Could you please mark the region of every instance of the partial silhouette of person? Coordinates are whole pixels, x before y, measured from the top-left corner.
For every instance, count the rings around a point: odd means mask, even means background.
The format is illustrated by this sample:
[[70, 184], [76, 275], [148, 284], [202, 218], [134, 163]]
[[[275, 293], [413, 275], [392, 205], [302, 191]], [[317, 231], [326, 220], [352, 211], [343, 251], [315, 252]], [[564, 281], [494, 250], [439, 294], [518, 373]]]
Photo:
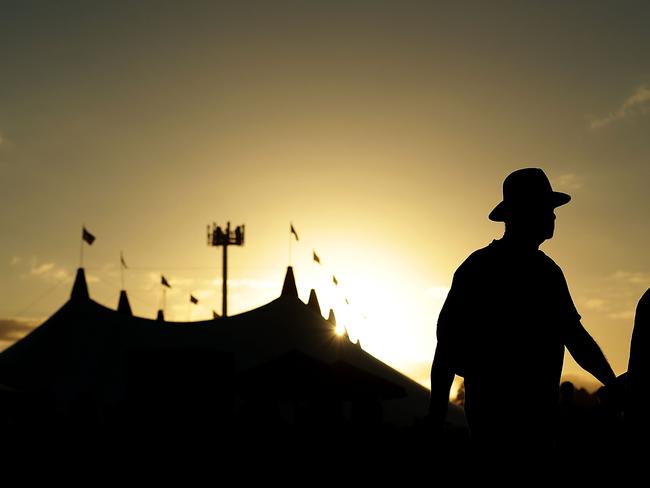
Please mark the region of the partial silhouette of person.
[[567, 409], [575, 409], [575, 387], [572, 382], [568, 381], [563, 381], [560, 386], [560, 396], [559, 398], [560, 406]]
[[582, 449], [593, 440], [593, 435], [590, 435], [590, 431], [595, 429], [589, 423], [589, 411], [594, 408], [587, 399], [593, 398], [586, 390], [582, 389], [577, 390], [574, 384], [568, 380], [561, 383], [559, 391], [559, 401], [557, 413], [557, 417], [556, 440], [558, 449], [564, 454], [570, 454]]
[[627, 398], [625, 410], [625, 421], [628, 434], [637, 440], [647, 439], [650, 434], [650, 402], [648, 398], [650, 390], [650, 289], [648, 289], [641, 298], [637, 306], [631, 342], [627, 376]]
[[597, 403], [594, 409], [594, 418], [598, 435], [598, 442], [593, 444], [598, 447], [600, 451], [612, 453], [619, 450], [613, 447], [621, 445], [623, 429], [623, 422], [621, 404], [623, 387], [618, 383], [613, 387], [600, 387], [596, 392]]
[[509, 174], [503, 184], [503, 200], [489, 214], [489, 220], [506, 223], [504, 236], [471, 254], [455, 272], [451, 288], [439, 316], [437, 327], [437, 345], [431, 371], [430, 424], [440, 429], [446, 416], [450, 388], [455, 374], [463, 377], [465, 386], [465, 411], [472, 443], [480, 451], [484, 448], [495, 454], [504, 450], [523, 452], [532, 449], [548, 450], [554, 446], [554, 425], [565, 346], [579, 365], [607, 386], [617, 379], [599, 346], [583, 326], [560, 267], [538, 247], [555, 234], [555, 208], [570, 202], [571, 196], [553, 190], [545, 173], [540, 168], [524, 168]]
[[559, 391], [558, 426], [559, 436], [562, 441], [572, 440], [576, 429], [577, 418], [576, 397], [576, 390], [574, 384], [568, 380], [561, 383]]

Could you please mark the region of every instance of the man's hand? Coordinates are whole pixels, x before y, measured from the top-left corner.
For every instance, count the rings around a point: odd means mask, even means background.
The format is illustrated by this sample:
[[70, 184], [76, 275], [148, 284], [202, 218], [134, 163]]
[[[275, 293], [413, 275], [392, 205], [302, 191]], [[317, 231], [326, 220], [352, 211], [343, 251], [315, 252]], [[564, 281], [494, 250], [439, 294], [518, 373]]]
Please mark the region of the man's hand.
[[599, 397], [603, 405], [610, 410], [620, 413], [622, 412], [625, 404], [626, 380], [626, 374], [622, 374], [599, 390]]

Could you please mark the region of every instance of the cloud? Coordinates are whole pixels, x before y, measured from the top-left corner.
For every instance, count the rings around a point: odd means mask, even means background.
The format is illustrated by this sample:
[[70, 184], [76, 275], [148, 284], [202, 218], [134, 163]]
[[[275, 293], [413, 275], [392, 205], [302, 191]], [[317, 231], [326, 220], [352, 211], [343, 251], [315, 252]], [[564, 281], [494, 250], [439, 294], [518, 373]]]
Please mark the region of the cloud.
[[633, 321], [635, 314], [635, 303], [633, 299], [629, 299], [618, 297], [614, 304], [612, 300], [597, 298], [586, 299], [582, 304], [584, 308], [590, 311], [598, 313], [605, 316], [610, 319], [615, 320]]
[[96, 276], [91, 274], [87, 274], [86, 277], [86, 282], [89, 283], [96, 283], [101, 281], [99, 277]]
[[590, 124], [591, 129], [598, 129], [606, 126], [612, 123], [622, 120], [627, 117], [639, 112], [646, 113], [650, 108], [650, 86], [643, 85], [643, 86], [638, 87], [634, 93], [626, 99], [618, 109], [604, 117], [592, 120]]
[[643, 285], [650, 286], [650, 273], [642, 272], [633, 272], [620, 270], [615, 272], [612, 276], [614, 280], [628, 284], [637, 285]]
[[[36, 277], [43, 280], [51, 282], [72, 282], [72, 274], [67, 269], [52, 262], [39, 263], [38, 258], [34, 257], [30, 261], [29, 273], [21, 275], [22, 279], [29, 276]], [[22, 260], [19, 258], [12, 258], [13, 263], [15, 259], [16, 265]]]
[[49, 281], [72, 281], [72, 274], [67, 269], [52, 262], [39, 263], [36, 258], [32, 258], [30, 268], [29, 274]]
[[5, 349], [26, 335], [44, 320], [41, 319], [27, 318], [0, 318], [0, 351]]
[[21, 257], [17, 256], [13, 256], [10, 261], [9, 263], [11, 266], [15, 266], [19, 264], [22, 260]]
[[32, 275], [36, 275], [37, 276], [46, 274], [54, 268], [54, 263], [42, 263], [44, 264], [36, 265], [32, 265], [30, 272]]
[[637, 304], [644, 291], [650, 286], [650, 272], [640, 271], [617, 270], [606, 278], [605, 282], [596, 290], [592, 290], [589, 295], [580, 300], [580, 306], [589, 311], [601, 314], [613, 320], [633, 321]]
[[621, 320], [630, 321], [634, 320], [635, 314], [635, 310], [622, 310], [624, 311], [615, 312], [608, 314], [607, 317], [608, 317], [615, 320]]
[[560, 176], [553, 180], [556, 187], [566, 190], [573, 190], [573, 191], [581, 189], [583, 187], [583, 183], [576, 174], [572, 173], [567, 173]]
[[609, 309], [608, 302], [607, 300], [598, 298], [591, 298], [584, 301], [584, 307], [589, 310], [600, 311], [600, 312], [605, 311]]

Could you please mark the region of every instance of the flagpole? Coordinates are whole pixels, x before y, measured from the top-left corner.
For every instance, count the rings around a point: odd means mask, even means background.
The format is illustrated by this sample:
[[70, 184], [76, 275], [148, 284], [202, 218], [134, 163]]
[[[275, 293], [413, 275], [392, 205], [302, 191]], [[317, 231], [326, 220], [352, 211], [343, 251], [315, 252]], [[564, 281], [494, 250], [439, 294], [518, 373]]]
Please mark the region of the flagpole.
[[83, 245], [84, 241], [83, 236], [83, 232], [80, 241], [80, 268], [83, 268]]
[[122, 263], [122, 259], [120, 260], [121, 278], [121, 283], [123, 291], [125, 289], [124, 280], [124, 267]]
[[292, 264], [292, 234], [290, 230], [289, 237], [289, 266], [293, 265]]

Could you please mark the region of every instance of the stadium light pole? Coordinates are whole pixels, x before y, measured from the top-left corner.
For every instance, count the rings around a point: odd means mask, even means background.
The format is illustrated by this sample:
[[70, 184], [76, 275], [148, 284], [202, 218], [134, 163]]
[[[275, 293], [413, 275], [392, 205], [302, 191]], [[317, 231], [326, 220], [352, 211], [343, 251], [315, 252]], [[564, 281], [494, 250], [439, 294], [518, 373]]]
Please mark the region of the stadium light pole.
[[223, 266], [222, 305], [222, 316], [227, 318], [227, 283], [228, 269], [227, 265], [228, 247], [234, 245], [239, 246], [243, 246], [244, 242], [245, 225], [238, 226], [233, 232], [229, 221], [225, 230], [218, 226], [214, 223], [207, 226], [207, 240], [209, 246], [218, 247], [223, 247]]

